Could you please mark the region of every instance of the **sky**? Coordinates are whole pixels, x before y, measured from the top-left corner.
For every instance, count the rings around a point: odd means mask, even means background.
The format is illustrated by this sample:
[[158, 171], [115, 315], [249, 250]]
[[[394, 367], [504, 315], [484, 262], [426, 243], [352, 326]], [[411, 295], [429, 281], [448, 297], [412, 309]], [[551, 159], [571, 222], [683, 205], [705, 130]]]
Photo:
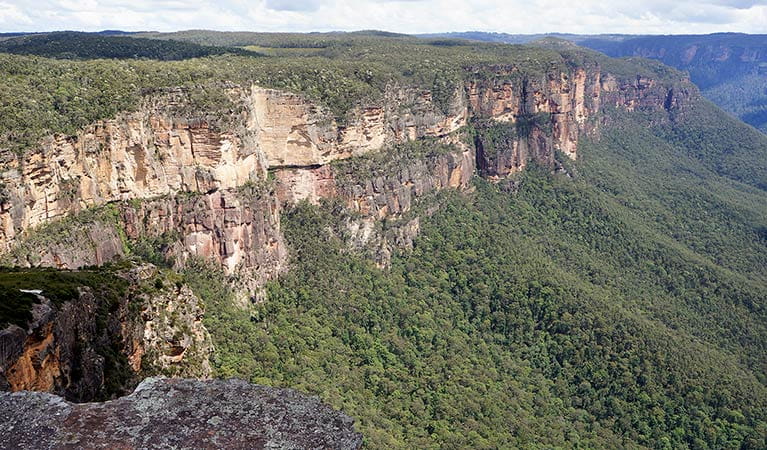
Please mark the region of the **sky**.
[[606, 33], [653, 34], [706, 33], [725, 31], [767, 33], [767, 0], [510, 0], [180, 0], [0, 0], [0, 32], [70, 30], [96, 31], [107, 29], [134, 31], [174, 31], [188, 29], [210, 29], [232, 31], [346, 31], [374, 29], [406, 33], [424, 33], [454, 31], [486, 31], [522, 34], [557, 32], [588, 34]]

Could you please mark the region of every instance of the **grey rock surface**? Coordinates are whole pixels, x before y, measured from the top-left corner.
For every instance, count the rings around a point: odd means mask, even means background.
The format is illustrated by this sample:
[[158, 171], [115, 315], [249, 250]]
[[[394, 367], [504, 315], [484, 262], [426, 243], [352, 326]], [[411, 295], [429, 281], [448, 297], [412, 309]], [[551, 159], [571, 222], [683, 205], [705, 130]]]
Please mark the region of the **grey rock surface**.
[[52, 394], [37, 392], [0, 393], [0, 448], [15, 449], [94, 448], [127, 449], [190, 449], [195, 448], [262, 449], [358, 449], [362, 443], [362, 436], [353, 429], [353, 419], [311, 397], [292, 390], [253, 385], [240, 380], [206, 380], [148, 378], [129, 396], [101, 403], [74, 404]]

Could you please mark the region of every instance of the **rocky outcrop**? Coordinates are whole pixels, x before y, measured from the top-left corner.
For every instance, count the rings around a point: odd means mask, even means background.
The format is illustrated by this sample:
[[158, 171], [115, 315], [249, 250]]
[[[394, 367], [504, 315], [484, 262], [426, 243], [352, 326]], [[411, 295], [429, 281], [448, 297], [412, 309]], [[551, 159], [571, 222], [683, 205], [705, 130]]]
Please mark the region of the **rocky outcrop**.
[[162, 276], [153, 265], [143, 265], [119, 273], [110, 286], [100, 287], [101, 291], [89, 286], [81, 286], [76, 297], [63, 302], [47, 299], [45, 290], [36, 295], [37, 301], [32, 307], [32, 320], [23, 328], [13, 324], [0, 331], [0, 389], [13, 391], [26, 390], [52, 392], [74, 401], [88, 401], [113, 396], [134, 385], [139, 374], [159, 373], [187, 376], [208, 377], [212, 374], [209, 359], [213, 349], [210, 336], [202, 323], [204, 310], [200, 301], [186, 286], [164, 285]]
[[104, 403], [73, 404], [51, 394], [26, 392], [0, 394], [0, 446], [7, 448], [33, 449], [84, 448], [213, 448], [358, 449], [362, 443], [362, 436], [354, 430], [352, 419], [313, 398], [289, 389], [279, 389], [249, 384], [240, 380], [208, 381], [150, 378], [141, 383], [131, 395]]
[[[4, 389], [13, 391], [28, 390], [55, 392], [75, 401], [85, 401], [103, 396], [104, 392], [106, 366], [118, 366], [117, 360], [107, 361], [107, 351], [112, 345], [108, 329], [120, 326], [115, 320], [98, 323], [104, 317], [98, 317], [99, 301], [90, 289], [83, 289], [76, 300], [56, 306], [47, 298], [39, 296], [39, 303], [33, 306], [33, 319], [25, 329], [14, 325], [0, 331], [0, 346], [3, 350], [0, 362], [0, 382]], [[113, 382], [125, 381], [115, 376]]]
[[182, 267], [189, 258], [197, 257], [220, 264], [228, 275], [238, 275], [243, 283], [251, 282], [250, 287], [260, 286], [266, 281], [278, 275], [284, 269], [287, 252], [280, 229], [280, 205], [269, 187], [252, 185], [235, 190], [216, 191], [208, 194], [166, 197], [133, 205], [126, 203], [121, 205], [120, 221], [124, 225], [127, 238], [133, 240], [145, 239], [164, 242], [160, 249], [164, 257], [175, 260], [177, 266]]
[[165, 279], [152, 264], [145, 264], [120, 274], [129, 280], [132, 286], [151, 286], [152, 290], [148, 293], [141, 292], [131, 301], [141, 306], [140, 313], [137, 317], [123, 316], [120, 325], [121, 342], [131, 370], [138, 375], [161, 374], [167, 376], [210, 378], [213, 372], [210, 361], [214, 349], [210, 334], [203, 324], [204, 306], [202, 302], [189, 287], [179, 282]]
[[54, 326], [50, 319], [53, 309], [49, 300], [39, 297], [40, 303], [33, 306], [32, 311], [33, 319], [27, 330], [15, 325], [10, 326], [0, 331], [0, 340], [2, 352], [0, 355], [2, 371], [0, 385], [5, 390], [26, 390], [53, 391], [57, 381], [62, 375], [62, 369], [59, 363], [60, 350], [53, 345], [54, 335]]
[[[474, 155], [474, 149], [461, 146], [454, 154], [476, 160], [483, 175], [504, 176], [522, 169], [530, 159], [551, 165], [557, 150], [572, 158], [576, 157], [579, 134], [589, 130], [589, 120], [599, 112], [602, 88], [600, 71], [596, 67], [592, 70], [578, 69], [570, 73], [544, 73], [537, 77], [526, 76], [515, 66], [467, 67], [468, 79], [463, 89], [456, 92], [451, 102], [451, 113], [439, 120], [433, 106], [425, 107], [420, 119], [408, 113], [398, 116], [379, 129], [389, 130], [386, 139], [388, 153], [399, 143], [423, 137], [433, 137], [459, 144], [461, 139], [449, 139], [450, 135], [469, 122], [483, 121], [506, 124], [516, 130], [497, 161], [483, 161], [484, 154]], [[340, 192], [335, 186], [336, 170], [323, 165], [323, 160], [315, 159], [310, 165], [307, 159], [299, 168], [275, 170], [281, 185], [281, 197], [290, 201], [307, 199], [313, 202], [338, 195], [343, 198], [354, 197], [355, 193]], [[405, 210], [409, 208], [411, 190], [418, 197], [421, 186], [434, 184], [430, 180], [418, 178], [429, 171], [417, 169], [415, 179], [402, 178], [400, 173], [387, 174], [393, 179], [401, 177], [402, 184], [374, 187], [371, 183], [383, 181], [360, 174], [357, 181], [364, 186], [356, 192], [357, 202], [350, 202], [351, 209], [358, 211], [375, 210], [379, 218], [400, 212], [399, 201], [403, 201]], [[421, 104], [428, 105], [433, 101], [428, 95], [405, 99], [392, 92], [387, 92], [387, 103]], [[471, 167], [460, 165], [465, 170], [458, 178], [474, 175], [473, 161]], [[467, 180], [444, 184], [439, 187], [460, 187], [466, 185]], [[389, 189], [388, 203], [374, 204], [370, 202], [383, 201], [382, 193], [384, 189]], [[493, 77], [473, 77], [471, 73], [492, 73]], [[342, 154], [338, 153], [334, 159], [353, 156], [353, 151]], [[493, 165], [497, 166], [496, 170], [482, 171]], [[365, 148], [361, 153], [366, 153], [371, 149]]]
[[[501, 178], [521, 170], [532, 160], [550, 166], [556, 166], [556, 152], [573, 159], [577, 158], [578, 139], [582, 134], [597, 131], [600, 124], [597, 118], [605, 107], [617, 107], [630, 111], [645, 109], [677, 112], [690, 95], [690, 89], [683, 84], [676, 87], [645, 77], [621, 78], [602, 72], [598, 65], [591, 64], [564, 72], [554, 70], [536, 74], [523, 72], [515, 65], [486, 65], [466, 68], [467, 80], [451, 101], [450, 113], [443, 117], [434, 112], [430, 95], [402, 98], [394, 91], [387, 91], [387, 104], [422, 104], [431, 106], [420, 108], [425, 125], [409, 113], [397, 115], [386, 109], [383, 118], [394, 117], [375, 129], [383, 131], [387, 145], [384, 152], [390, 152], [399, 143], [424, 137], [432, 137], [453, 142], [460, 141], [449, 137], [469, 123], [475, 131], [473, 152], [479, 174], [491, 178]], [[277, 177], [281, 184], [279, 191], [283, 200], [293, 201], [306, 199], [312, 202], [338, 195], [345, 197], [335, 186], [336, 170], [325, 165], [325, 161], [346, 158], [371, 151], [370, 147], [361, 146], [358, 152], [326, 152], [330, 159], [317, 158], [281, 168], [283, 159], [275, 160]], [[486, 130], [505, 126], [502, 141], [489, 144]], [[361, 206], [350, 205], [356, 210], [365, 210], [370, 205], [363, 201]], [[403, 185], [391, 189], [408, 191]], [[367, 178], [363, 173], [359, 181], [364, 183]], [[486, 151], [493, 146], [492, 155]], [[387, 207], [380, 211], [385, 215]]]
[[336, 167], [338, 184], [336, 188], [337, 196], [344, 201], [348, 209], [364, 216], [378, 219], [397, 217], [411, 210], [417, 200], [423, 197], [447, 188], [466, 189], [475, 173], [475, 160], [473, 151], [465, 146], [455, 146], [449, 153], [427, 155], [422, 158], [400, 160], [398, 165], [386, 173], [365, 175], [359, 173], [359, 169], [349, 164]]
[[645, 76], [638, 75], [627, 79], [620, 79], [607, 73], [601, 80], [602, 104], [622, 108], [628, 111], [642, 110], [660, 112], [657, 116], [657, 120], [664, 121], [669, 120], [669, 115], [683, 114], [693, 98], [700, 96], [690, 83], [680, 79], [678, 83], [670, 85]]

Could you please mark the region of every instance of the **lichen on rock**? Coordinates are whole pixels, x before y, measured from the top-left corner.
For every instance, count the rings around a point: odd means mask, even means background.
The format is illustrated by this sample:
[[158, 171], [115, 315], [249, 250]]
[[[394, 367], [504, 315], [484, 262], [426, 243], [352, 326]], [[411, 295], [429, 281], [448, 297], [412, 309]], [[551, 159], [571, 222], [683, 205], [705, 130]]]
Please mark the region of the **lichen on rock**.
[[354, 420], [313, 398], [292, 390], [253, 385], [240, 380], [201, 380], [150, 378], [142, 382], [131, 395], [103, 403], [72, 404], [53, 394], [34, 392], [0, 393], [0, 446], [6, 448], [35, 449], [82, 448], [174, 448], [183, 449], [206, 448], [358, 449], [362, 443], [362, 436], [353, 429]]

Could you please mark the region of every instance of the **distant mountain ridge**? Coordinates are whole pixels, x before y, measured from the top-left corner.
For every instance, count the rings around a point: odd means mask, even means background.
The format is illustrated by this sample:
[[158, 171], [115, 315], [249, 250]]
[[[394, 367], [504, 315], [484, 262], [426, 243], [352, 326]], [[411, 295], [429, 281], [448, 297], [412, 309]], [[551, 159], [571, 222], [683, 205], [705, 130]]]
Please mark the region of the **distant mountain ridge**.
[[[23, 36], [38, 35], [42, 35], [54, 33], [69, 32], [78, 32], [80, 31], [62, 30], [61, 31], [41, 32], [14, 32], [0, 33], [0, 41]], [[87, 33], [89, 34], [109, 36], [126, 36], [135, 35], [143, 33], [149, 33], [149, 31], [136, 31], [110, 30], [103, 30], [101, 31]]]
[[96, 33], [75, 32], [71, 31], [19, 35], [0, 40], [0, 52], [25, 55], [34, 55], [60, 59], [97, 59], [101, 58], [120, 59], [140, 59], [179, 60], [227, 53], [256, 56], [256, 53], [240, 48], [232, 48], [200, 45], [188, 42], [150, 39], [136, 37], [132, 39], [133, 33], [109, 30]]
[[423, 38], [443, 38], [466, 39], [487, 42], [493, 42], [515, 44], [526, 44], [547, 37], [554, 37], [569, 40], [575, 42], [579, 42], [586, 39], [599, 38], [608, 41], [621, 41], [639, 36], [637, 35], [615, 34], [586, 35], [566, 33], [549, 33], [527, 34], [515, 34], [495, 32], [469, 31], [465, 32], [429, 33], [414, 35]]

